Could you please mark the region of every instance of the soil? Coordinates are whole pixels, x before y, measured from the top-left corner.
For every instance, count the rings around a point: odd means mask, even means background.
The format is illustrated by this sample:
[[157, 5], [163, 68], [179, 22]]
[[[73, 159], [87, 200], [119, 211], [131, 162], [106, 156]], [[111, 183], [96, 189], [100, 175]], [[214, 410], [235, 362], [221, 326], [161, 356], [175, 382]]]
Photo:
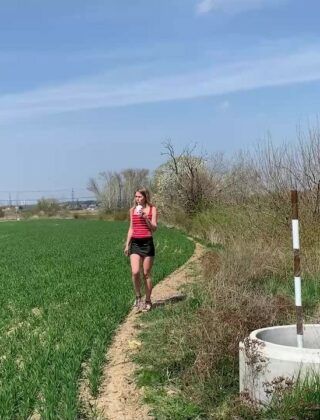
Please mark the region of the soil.
[[[93, 416], [100, 419], [119, 420], [135, 420], [138, 418], [142, 420], [155, 418], [150, 414], [150, 408], [143, 401], [143, 389], [137, 387], [134, 381], [134, 375], [136, 367], [132, 360], [134, 353], [139, 351], [142, 344], [138, 339], [139, 331], [139, 320], [140, 314], [132, 310], [124, 322], [117, 331], [112, 344], [107, 353], [106, 358], [107, 362], [104, 369], [102, 382], [98, 398], [94, 399], [89, 395], [87, 383], [85, 378], [80, 385], [80, 400], [87, 417]], [[205, 248], [201, 245], [197, 243], [193, 256], [181, 267], [154, 287], [152, 295], [153, 305], [157, 306], [182, 299], [186, 296], [179, 289], [183, 286], [194, 281], [197, 272], [196, 268], [205, 252]]]

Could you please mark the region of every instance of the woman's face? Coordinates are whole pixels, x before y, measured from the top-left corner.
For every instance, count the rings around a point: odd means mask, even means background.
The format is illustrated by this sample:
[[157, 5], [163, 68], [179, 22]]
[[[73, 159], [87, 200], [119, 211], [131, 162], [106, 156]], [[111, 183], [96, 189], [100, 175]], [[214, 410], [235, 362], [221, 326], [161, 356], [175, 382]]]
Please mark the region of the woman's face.
[[145, 198], [140, 192], [136, 192], [135, 195], [135, 200], [137, 205], [145, 205]]

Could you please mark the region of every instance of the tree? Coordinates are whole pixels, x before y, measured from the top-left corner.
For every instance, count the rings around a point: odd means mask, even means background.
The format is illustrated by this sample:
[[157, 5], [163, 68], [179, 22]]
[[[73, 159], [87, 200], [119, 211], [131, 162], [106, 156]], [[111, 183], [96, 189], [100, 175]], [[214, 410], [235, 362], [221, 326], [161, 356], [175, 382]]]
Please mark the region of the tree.
[[150, 183], [149, 176], [149, 169], [133, 169], [126, 169], [120, 172], [115, 172], [109, 171], [100, 173], [97, 179], [93, 178], [89, 179], [88, 187], [89, 191], [93, 192], [97, 200], [102, 208], [107, 211], [110, 211], [129, 208], [133, 201], [134, 192], [141, 187], [148, 187]]
[[38, 200], [36, 208], [37, 208], [37, 211], [42, 212], [48, 216], [53, 216], [57, 214], [60, 208], [58, 200], [57, 200], [53, 198], [46, 198], [42, 197], [42, 198]]
[[180, 155], [176, 155], [174, 148], [170, 140], [164, 143], [164, 150], [163, 155], [167, 156], [168, 160], [155, 171], [154, 178], [154, 187], [157, 199], [157, 204], [164, 209], [171, 207], [178, 207], [190, 215], [200, 209], [211, 201], [219, 189], [218, 185], [220, 181], [219, 176], [215, 173], [214, 168], [209, 168], [207, 160], [202, 154], [195, 156], [196, 145], [184, 149]]

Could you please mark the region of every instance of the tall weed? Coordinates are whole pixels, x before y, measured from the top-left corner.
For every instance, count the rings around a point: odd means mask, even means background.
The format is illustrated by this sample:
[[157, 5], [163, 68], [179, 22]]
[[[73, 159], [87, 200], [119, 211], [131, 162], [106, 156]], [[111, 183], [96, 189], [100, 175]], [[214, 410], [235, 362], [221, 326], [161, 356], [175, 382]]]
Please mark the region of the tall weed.
[[[184, 398], [194, 403], [201, 411], [206, 413], [204, 418], [225, 419], [240, 416], [244, 418], [263, 418], [255, 406], [247, 407], [238, 398], [238, 344], [253, 330], [264, 327], [295, 322], [295, 312], [293, 278], [293, 262], [290, 205], [286, 206], [285, 211], [279, 216], [279, 211], [266, 197], [262, 197], [259, 202], [252, 198], [251, 202], [239, 205], [218, 204], [191, 217], [180, 217], [180, 227], [184, 227], [187, 232], [210, 243], [217, 241], [224, 245], [223, 251], [217, 252], [209, 251], [201, 261], [202, 275], [193, 291], [192, 299], [198, 301], [199, 305], [188, 311], [188, 316], [182, 312], [169, 320], [164, 336], [167, 343], [166, 352], [170, 352], [173, 366], [177, 356], [180, 368], [171, 374], [170, 382], [178, 385]], [[314, 225], [314, 215], [301, 206], [302, 275], [304, 283], [303, 298], [307, 319], [315, 319], [313, 314], [317, 307], [317, 298], [320, 287], [320, 269], [319, 228]], [[187, 364], [177, 355], [175, 344], [181, 341], [188, 350], [188, 360]], [[168, 342], [168, 331], [174, 331], [174, 340]]]

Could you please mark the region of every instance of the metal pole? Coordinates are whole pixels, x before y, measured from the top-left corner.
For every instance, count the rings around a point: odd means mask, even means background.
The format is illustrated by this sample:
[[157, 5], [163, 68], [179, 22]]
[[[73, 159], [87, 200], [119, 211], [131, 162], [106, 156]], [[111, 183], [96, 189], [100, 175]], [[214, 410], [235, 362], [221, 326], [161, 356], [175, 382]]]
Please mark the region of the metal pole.
[[293, 243], [294, 265], [294, 273], [295, 295], [296, 315], [297, 323], [296, 321], [297, 329], [297, 346], [302, 349], [303, 345], [303, 316], [302, 309], [301, 286], [301, 278], [300, 255], [299, 226], [298, 213], [298, 195], [297, 190], [291, 190], [292, 216], [292, 235]]

